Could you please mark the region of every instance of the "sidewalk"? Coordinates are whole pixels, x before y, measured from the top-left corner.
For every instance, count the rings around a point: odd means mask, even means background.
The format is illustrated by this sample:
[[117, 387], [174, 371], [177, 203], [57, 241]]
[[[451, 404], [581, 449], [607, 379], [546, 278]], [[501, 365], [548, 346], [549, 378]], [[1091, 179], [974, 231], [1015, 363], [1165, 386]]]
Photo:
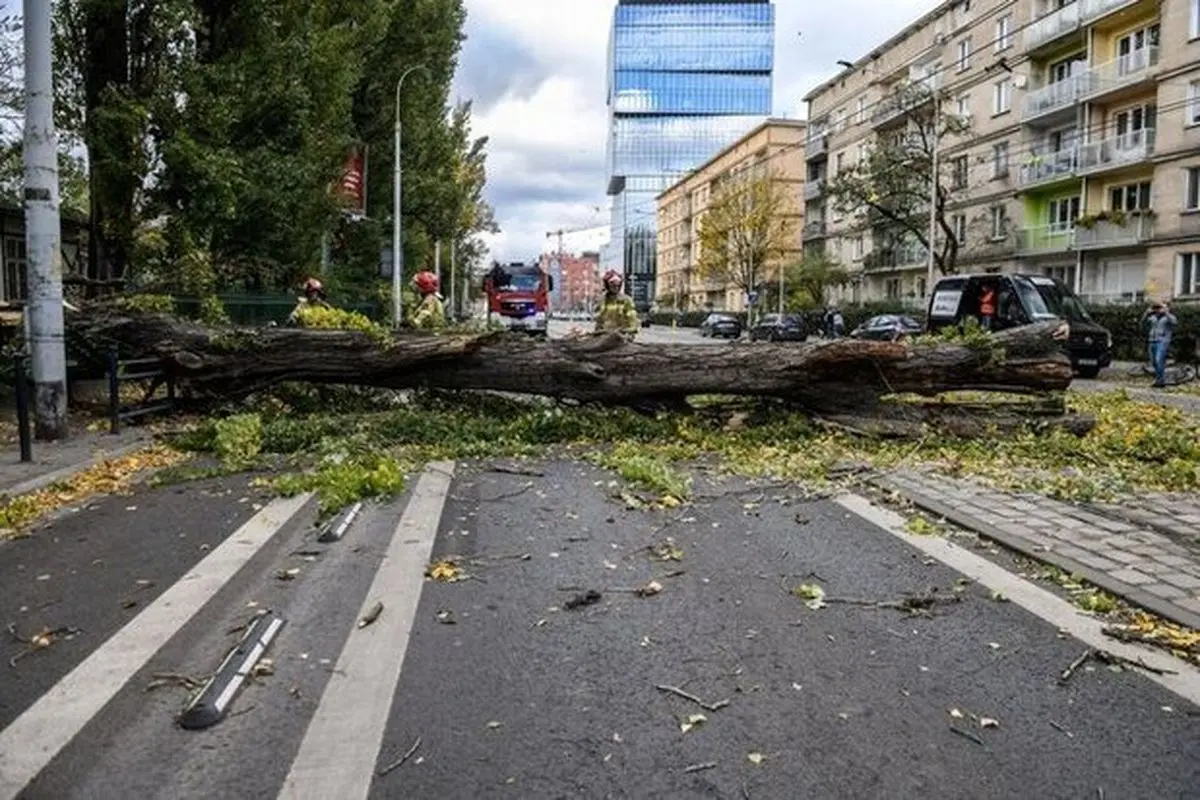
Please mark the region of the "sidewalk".
[[1075, 505], [1032, 494], [1012, 494], [967, 481], [909, 471], [877, 478], [873, 483], [882, 489], [898, 492], [919, 507], [1035, 559], [1081, 576], [1088, 582], [1163, 617], [1192, 628], [1200, 629], [1200, 498], [1179, 496], [1143, 497], [1131, 505], [1092, 504]]
[[117, 435], [99, 432], [78, 431], [69, 439], [57, 442], [32, 442], [33, 461], [26, 463], [20, 461], [19, 445], [15, 437], [4, 437], [0, 454], [0, 494], [11, 497], [37, 491], [70, 477], [105, 459], [120, 457], [152, 441], [150, 433], [144, 429], [130, 428]]

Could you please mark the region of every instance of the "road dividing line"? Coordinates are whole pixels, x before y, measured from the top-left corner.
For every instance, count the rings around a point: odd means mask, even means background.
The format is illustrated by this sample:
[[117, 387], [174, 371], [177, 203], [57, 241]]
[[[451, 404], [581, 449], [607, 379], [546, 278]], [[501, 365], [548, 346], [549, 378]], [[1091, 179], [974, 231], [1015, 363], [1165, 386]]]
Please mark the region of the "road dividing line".
[[115, 634], [0, 733], [0, 800], [14, 799], [166, 643], [213, 598], [222, 587], [306, 504], [312, 495], [273, 500]]
[[1122, 643], [1102, 635], [1104, 624], [1100, 619], [1083, 614], [1080, 609], [1053, 593], [942, 537], [910, 534], [905, 528], [903, 517], [893, 511], [875, 505], [865, 497], [849, 494], [834, 499], [839, 505], [985, 587], [1003, 594], [1005, 598], [1091, 647], [1104, 650], [1133, 661], [1141, 661], [1151, 667], [1176, 673], [1160, 675], [1139, 670], [1144, 676], [1195, 705], [1200, 705], [1200, 670], [1181, 660], [1152, 649]]
[[415, 487], [356, 620], [362, 619], [379, 603], [383, 603], [382, 613], [369, 625], [352, 629], [280, 792], [279, 799], [358, 800], [368, 796], [423, 585], [424, 572], [429, 561], [454, 472], [453, 462], [429, 463]]

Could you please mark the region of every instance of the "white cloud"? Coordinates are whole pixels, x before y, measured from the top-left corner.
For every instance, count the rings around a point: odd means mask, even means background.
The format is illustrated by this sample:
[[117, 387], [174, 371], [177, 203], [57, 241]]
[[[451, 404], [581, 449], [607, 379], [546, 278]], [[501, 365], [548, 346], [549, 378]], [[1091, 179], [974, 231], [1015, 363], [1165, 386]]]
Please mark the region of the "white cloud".
[[[488, 197], [494, 204], [503, 232], [490, 242], [496, 258], [525, 259], [554, 246], [546, 231], [606, 222], [609, 199], [605, 196], [606, 64], [613, 0], [467, 0], [468, 36], [456, 85], [460, 94], [476, 100], [475, 133], [490, 136]], [[905, 25], [935, 7], [940, 0], [840, 0], [834, 3], [776, 0], [775, 116], [803, 117], [802, 97], [808, 90], [838, 72], [837, 59], [856, 60]], [[565, 238], [566, 249], [595, 249], [604, 237], [596, 232]]]

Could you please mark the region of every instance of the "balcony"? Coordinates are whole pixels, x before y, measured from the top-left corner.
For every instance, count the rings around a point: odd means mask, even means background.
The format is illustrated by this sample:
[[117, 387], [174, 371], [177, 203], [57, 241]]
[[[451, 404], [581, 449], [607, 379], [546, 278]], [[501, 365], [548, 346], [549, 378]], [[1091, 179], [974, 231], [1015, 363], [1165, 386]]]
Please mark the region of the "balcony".
[[804, 184], [803, 194], [806, 201], [811, 201], [817, 199], [822, 195], [825, 185], [825, 178], [809, 179]]
[[1080, 12], [1080, 18], [1083, 23], [1090, 23], [1108, 14], [1138, 2], [1138, 0], [1079, 0]]
[[1138, 246], [1146, 243], [1153, 236], [1153, 217], [1147, 214], [1128, 215], [1105, 212], [1109, 218], [1096, 218], [1089, 224], [1077, 224], [1075, 231], [1075, 244], [1077, 249], [1084, 250]]
[[823, 131], [817, 133], [808, 137], [806, 141], [806, 160], [813, 160], [827, 156], [829, 148], [829, 135]]
[[1027, 51], [1032, 50], [1057, 39], [1078, 29], [1081, 21], [1081, 2], [1074, 2], [1038, 19], [1026, 29], [1024, 39]]
[[868, 272], [878, 272], [895, 270], [927, 265], [929, 257], [927, 249], [917, 244], [905, 244], [897, 247], [885, 247], [874, 250], [866, 255], [863, 261], [863, 271]]
[[1044, 154], [1034, 153], [1028, 162], [1021, 166], [1018, 177], [1018, 186], [1023, 189], [1039, 185], [1052, 183], [1073, 177], [1078, 167], [1079, 155], [1076, 147]]
[[1086, 73], [1082, 75], [1072, 76], [1029, 92], [1024, 98], [1023, 121], [1027, 122], [1071, 109], [1082, 98], [1089, 88]]
[[892, 93], [887, 95], [878, 103], [871, 116], [872, 126], [881, 127], [900, 118], [907, 112], [929, 101], [932, 97], [932, 93], [939, 88], [941, 81], [941, 73], [935, 73], [903, 85]]
[[1080, 146], [1077, 170], [1080, 174], [1101, 172], [1146, 161], [1154, 154], [1155, 129], [1150, 128], [1131, 132], [1095, 142], [1090, 142]]
[[1016, 256], [1021, 257], [1071, 251], [1075, 248], [1075, 228], [1053, 225], [1022, 227], [1017, 229]]
[[1157, 70], [1159, 59], [1159, 47], [1150, 46], [1132, 52], [1091, 69], [1082, 76], [1086, 81], [1085, 95], [1091, 98], [1138, 84], [1151, 78]]
[[822, 238], [826, 236], [827, 226], [825, 220], [809, 220], [804, 225], [802, 229], [802, 238], [806, 240], [818, 238]]

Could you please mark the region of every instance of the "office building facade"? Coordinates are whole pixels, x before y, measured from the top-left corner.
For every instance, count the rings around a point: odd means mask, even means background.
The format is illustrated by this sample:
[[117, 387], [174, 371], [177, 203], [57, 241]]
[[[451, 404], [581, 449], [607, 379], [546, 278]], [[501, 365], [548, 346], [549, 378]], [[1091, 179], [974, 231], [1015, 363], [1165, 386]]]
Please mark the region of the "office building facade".
[[946, 137], [939, 148], [939, 181], [952, 192], [947, 221], [959, 243], [958, 272], [1019, 272], [1059, 277], [1090, 302], [1140, 303], [1152, 298], [1200, 299], [1200, 0], [957, 0], [943, 4], [810, 93], [805, 247], [822, 248], [858, 272], [854, 300], [901, 299], [920, 306], [927, 293], [927, 251], [916, 242], [881, 250], [871, 230], [857, 230], [834, 210], [820, 187], [872, 147], [905, 134], [907, 111], [888, 101], [900, 84], [921, 89], [915, 102], [933, 104], [970, 122], [966, 134]]
[[716, 1], [712, 0], [620, 0], [614, 12], [608, 55], [608, 86], [609, 126], [607, 150], [613, 255], [627, 278], [629, 291], [641, 310], [649, 309], [655, 295], [656, 253], [656, 197], [683, 176], [762, 122], [771, 111], [774, 56], [774, 7], [769, 0]]

